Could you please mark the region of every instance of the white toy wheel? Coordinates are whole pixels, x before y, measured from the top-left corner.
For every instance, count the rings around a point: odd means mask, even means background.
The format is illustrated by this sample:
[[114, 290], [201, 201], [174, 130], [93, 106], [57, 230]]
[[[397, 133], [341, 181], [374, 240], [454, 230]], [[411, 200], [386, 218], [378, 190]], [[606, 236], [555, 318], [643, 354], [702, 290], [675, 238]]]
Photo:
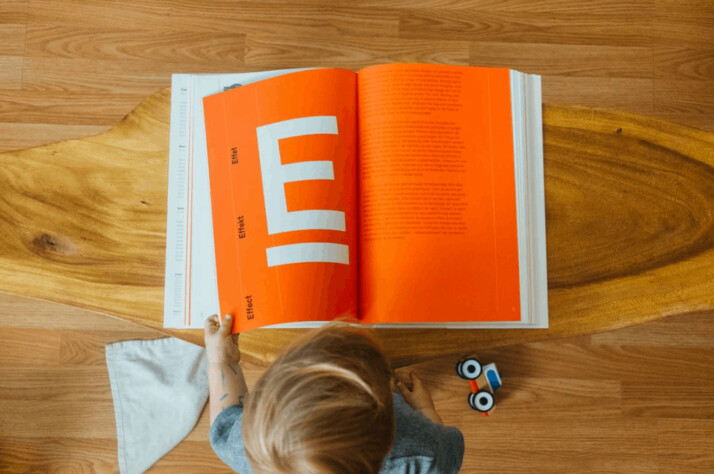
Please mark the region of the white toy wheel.
[[470, 407], [476, 410], [484, 413], [489, 411], [493, 408], [494, 404], [494, 399], [492, 394], [487, 391], [483, 390], [476, 393], [471, 393], [468, 400]]
[[469, 358], [461, 361], [457, 364], [457, 374], [464, 379], [473, 380], [477, 379], [481, 375], [482, 371], [482, 367], [480, 363], [477, 359]]

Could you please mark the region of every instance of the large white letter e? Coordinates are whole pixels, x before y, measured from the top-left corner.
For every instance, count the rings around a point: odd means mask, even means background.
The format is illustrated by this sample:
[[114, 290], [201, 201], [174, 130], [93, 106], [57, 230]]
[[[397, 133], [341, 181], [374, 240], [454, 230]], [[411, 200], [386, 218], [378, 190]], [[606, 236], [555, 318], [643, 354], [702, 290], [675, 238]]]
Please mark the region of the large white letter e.
[[[278, 141], [285, 138], [316, 134], [338, 134], [336, 116], [314, 116], [288, 120], [257, 127], [257, 136], [266, 212], [267, 225], [269, 234], [301, 230], [321, 229], [345, 231], [345, 212], [330, 210], [305, 210], [288, 212], [284, 184], [290, 182], [308, 180], [335, 180], [332, 161], [306, 161], [282, 165]], [[328, 262], [348, 264], [348, 245], [321, 242], [279, 246], [266, 249], [269, 266], [305, 262]]]

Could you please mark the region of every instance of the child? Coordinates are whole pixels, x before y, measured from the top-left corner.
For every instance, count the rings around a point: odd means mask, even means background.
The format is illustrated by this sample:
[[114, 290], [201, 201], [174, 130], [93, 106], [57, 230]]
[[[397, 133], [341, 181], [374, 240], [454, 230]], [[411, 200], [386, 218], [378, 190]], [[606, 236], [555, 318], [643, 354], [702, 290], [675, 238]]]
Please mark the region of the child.
[[443, 426], [429, 393], [418, 378], [410, 374], [411, 389], [402, 381], [395, 383], [399, 393], [393, 393], [394, 380], [391, 368], [377, 341], [364, 329], [340, 323], [332, 323], [298, 338], [267, 368], [249, 395], [239, 363], [238, 335], [230, 335], [231, 320], [227, 315], [223, 324], [214, 314], [205, 322], [205, 341], [209, 364], [210, 414], [210, 440], [217, 455], [232, 468], [242, 473], [446, 473], [459, 472], [464, 452], [463, 436], [457, 428]]

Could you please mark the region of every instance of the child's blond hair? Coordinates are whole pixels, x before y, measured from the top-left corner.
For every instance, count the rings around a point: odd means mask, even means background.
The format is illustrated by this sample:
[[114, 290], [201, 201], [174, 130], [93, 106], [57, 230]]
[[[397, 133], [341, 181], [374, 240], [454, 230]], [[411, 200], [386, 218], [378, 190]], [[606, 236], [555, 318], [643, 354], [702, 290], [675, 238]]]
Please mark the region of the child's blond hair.
[[330, 472], [349, 473], [375, 473], [379, 471], [383, 459], [390, 450], [394, 434], [394, 422], [391, 383], [392, 372], [388, 360], [376, 339], [364, 329], [350, 326], [343, 323], [332, 323], [295, 340], [264, 373], [246, 399], [242, 423], [242, 429], [245, 451], [254, 470], [259, 473], [276, 472], [309, 474]]

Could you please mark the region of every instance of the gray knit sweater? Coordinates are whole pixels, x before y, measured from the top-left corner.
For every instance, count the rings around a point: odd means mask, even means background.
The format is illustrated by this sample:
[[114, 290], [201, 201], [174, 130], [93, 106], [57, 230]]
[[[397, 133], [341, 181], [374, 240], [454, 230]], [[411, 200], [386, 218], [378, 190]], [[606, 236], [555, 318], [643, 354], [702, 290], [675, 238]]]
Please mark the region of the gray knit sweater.
[[[457, 473], [461, 466], [464, 453], [464, 441], [462, 433], [456, 428], [435, 424], [409, 406], [400, 394], [395, 393], [393, 399], [396, 430], [395, 437], [391, 450], [384, 459], [380, 473], [429, 474], [435, 473], [442, 474]], [[240, 404], [225, 408], [219, 415], [210, 428], [210, 441], [215, 452], [226, 464], [236, 471], [244, 474], [253, 473], [245, 453], [241, 430], [241, 424], [243, 409]]]

